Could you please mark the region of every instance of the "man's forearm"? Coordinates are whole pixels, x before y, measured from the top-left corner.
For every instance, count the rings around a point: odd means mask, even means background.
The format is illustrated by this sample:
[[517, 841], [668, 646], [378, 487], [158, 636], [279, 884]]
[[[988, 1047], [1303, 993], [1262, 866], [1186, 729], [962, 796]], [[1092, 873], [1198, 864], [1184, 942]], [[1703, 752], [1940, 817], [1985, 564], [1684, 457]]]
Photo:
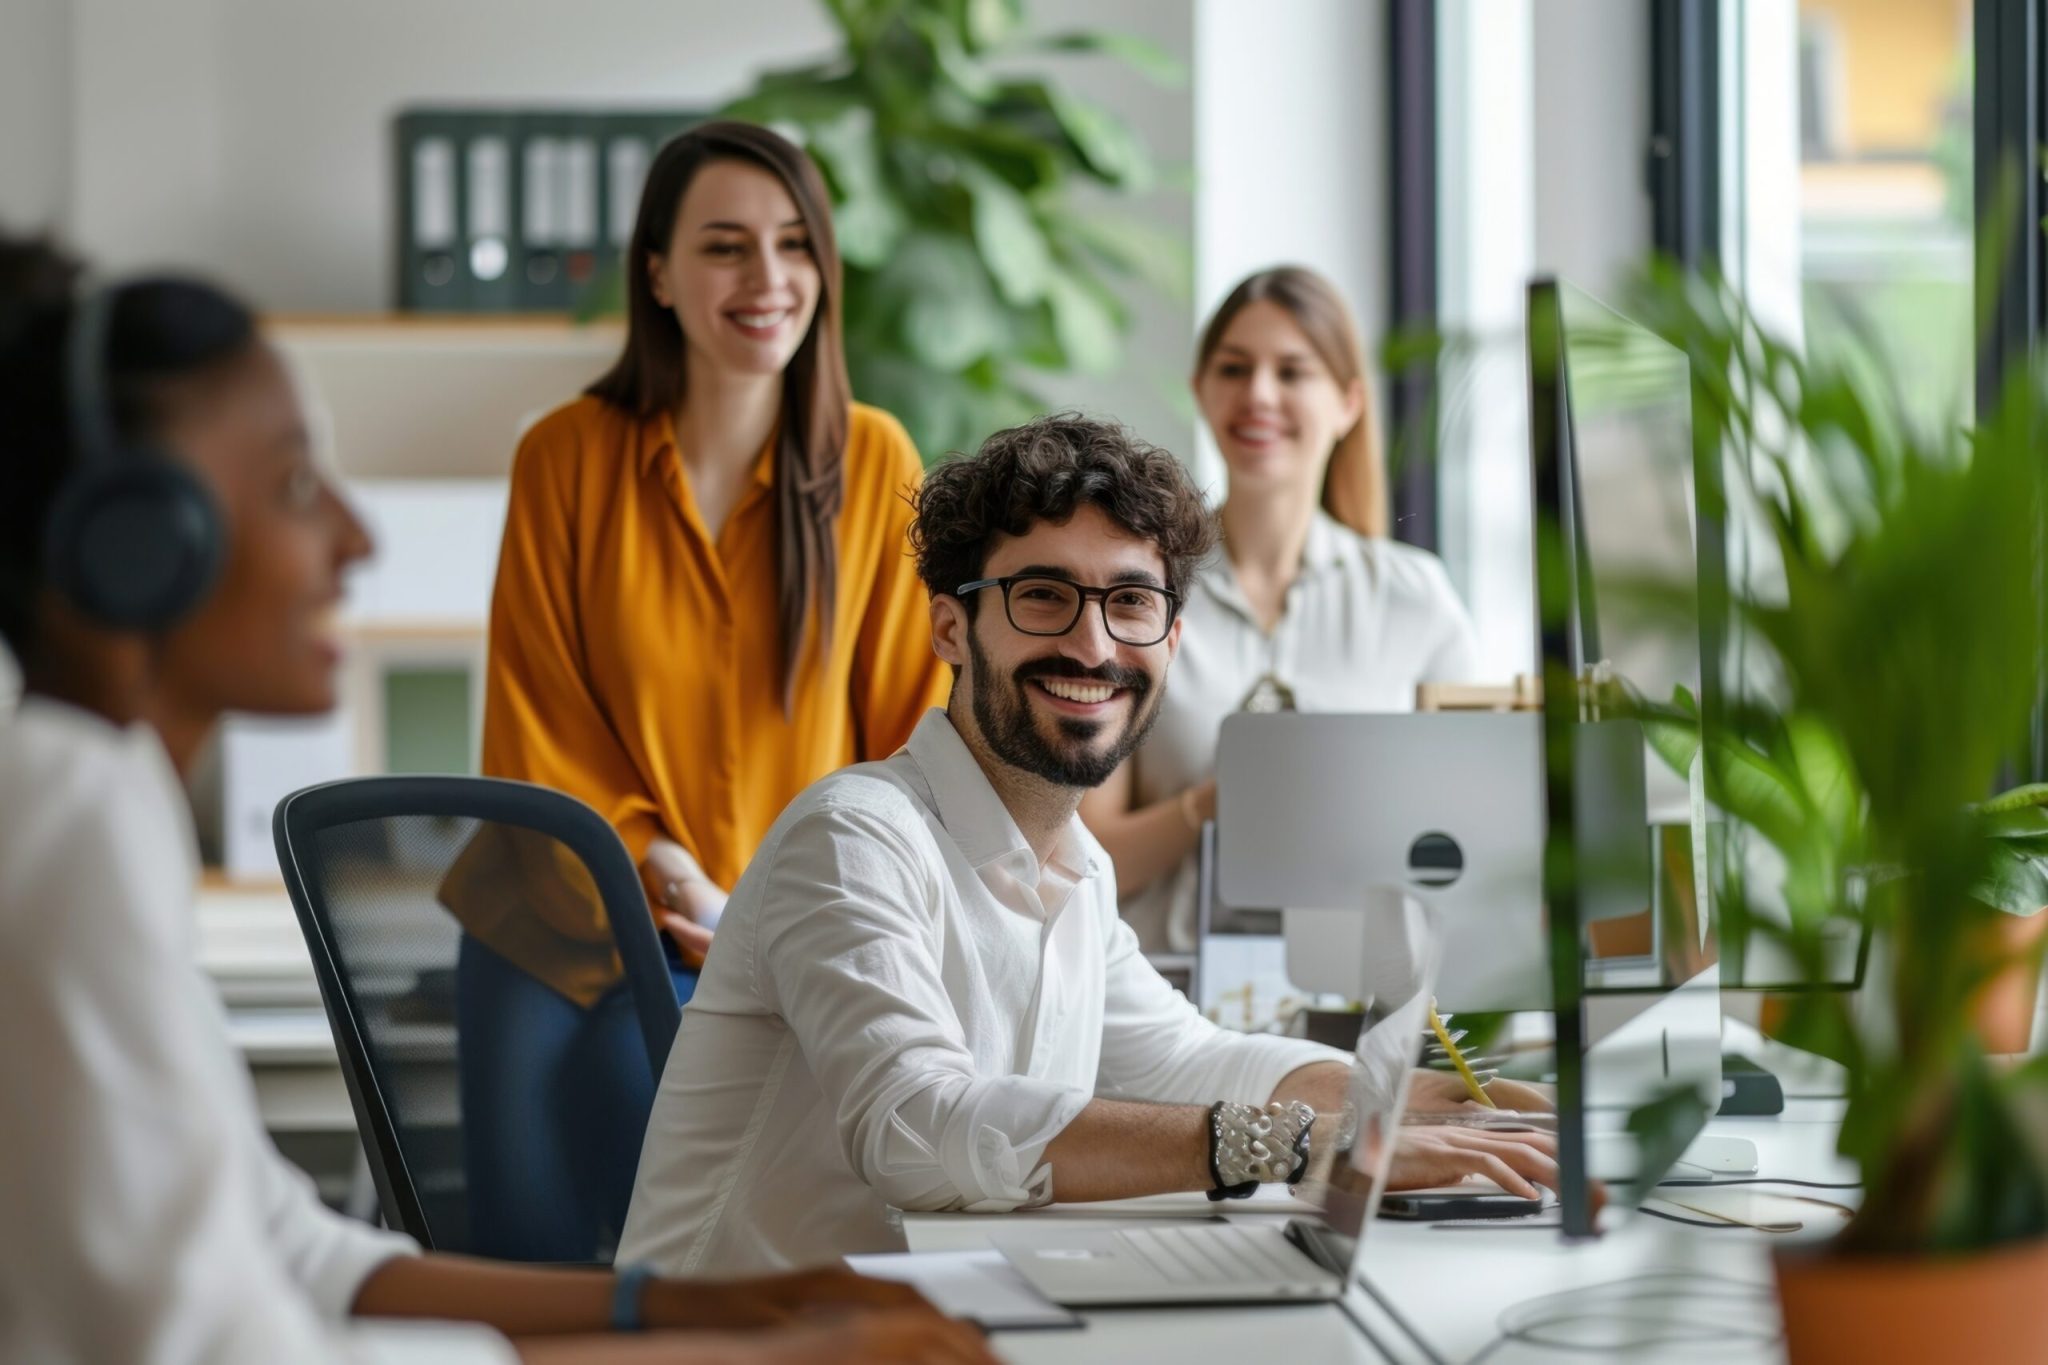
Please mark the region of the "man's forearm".
[[[1045, 1148], [1044, 1161], [1051, 1167], [1054, 1199], [1064, 1202], [1090, 1202], [1212, 1188], [1208, 1160], [1208, 1109], [1200, 1106], [1170, 1105], [1095, 1099]], [[1350, 1068], [1343, 1062], [1329, 1061], [1301, 1066], [1284, 1076], [1270, 1097], [1276, 1101], [1300, 1100], [1320, 1114], [1335, 1114], [1346, 1102]]]
[[1297, 1068], [1283, 1077], [1270, 1096], [1271, 1101], [1303, 1101], [1320, 1116], [1337, 1114], [1347, 1102], [1351, 1068], [1346, 1062], [1328, 1061], [1308, 1064]]
[[1051, 1167], [1053, 1197], [1061, 1202], [1088, 1202], [1209, 1189], [1212, 1183], [1208, 1163], [1208, 1110], [1202, 1107], [1094, 1099], [1046, 1146], [1044, 1160]]

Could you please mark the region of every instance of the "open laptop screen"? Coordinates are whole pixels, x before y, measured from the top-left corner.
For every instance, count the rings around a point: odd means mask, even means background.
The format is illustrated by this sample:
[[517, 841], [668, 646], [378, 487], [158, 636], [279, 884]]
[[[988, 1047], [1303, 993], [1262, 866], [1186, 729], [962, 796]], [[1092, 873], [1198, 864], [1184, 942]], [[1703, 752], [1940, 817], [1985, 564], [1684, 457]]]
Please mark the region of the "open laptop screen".
[[1441, 955], [1441, 941], [1434, 915], [1426, 906], [1412, 900], [1400, 908], [1401, 923], [1383, 925], [1377, 937], [1387, 950], [1376, 976], [1381, 988], [1368, 1004], [1356, 1046], [1346, 1111], [1318, 1117], [1309, 1171], [1295, 1192], [1300, 1199], [1315, 1206], [1324, 1230], [1346, 1240], [1329, 1260], [1352, 1264], [1357, 1242], [1384, 1195], [1408, 1097], [1409, 1084], [1424, 1039]]

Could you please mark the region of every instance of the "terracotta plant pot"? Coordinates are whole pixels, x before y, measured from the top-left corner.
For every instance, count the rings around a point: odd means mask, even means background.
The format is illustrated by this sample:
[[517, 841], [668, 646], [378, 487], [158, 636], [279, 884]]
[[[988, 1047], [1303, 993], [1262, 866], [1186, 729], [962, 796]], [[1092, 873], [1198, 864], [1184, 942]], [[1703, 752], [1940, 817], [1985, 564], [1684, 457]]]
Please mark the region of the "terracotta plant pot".
[[[1975, 1004], [1977, 1031], [1989, 1053], [2022, 1053], [2029, 1049], [2041, 976], [2030, 960], [2023, 960], [2005, 968], [1986, 985]], [[1995, 952], [2001, 956], [2026, 958], [2048, 931], [2048, 910], [2025, 917], [2006, 917], [1997, 923]]]
[[[1970, 1005], [1976, 1033], [1986, 1051], [1996, 1054], [2018, 1054], [2029, 1049], [2042, 972], [2026, 956], [2048, 933], [2048, 908], [2029, 916], [2004, 916], [1993, 922], [1984, 938], [1985, 951], [2003, 958], [2023, 958], [2008, 964], [1988, 981]], [[1762, 1001], [1758, 1028], [1768, 1037], [1781, 1037], [1793, 999], [1790, 995], [1766, 992]]]
[[1973, 1255], [1896, 1258], [1831, 1255], [1823, 1248], [1779, 1253], [1775, 1259], [1789, 1365], [1876, 1365], [1880, 1362], [1970, 1362], [1974, 1365], [2040, 1365], [2048, 1355], [2048, 1239]]

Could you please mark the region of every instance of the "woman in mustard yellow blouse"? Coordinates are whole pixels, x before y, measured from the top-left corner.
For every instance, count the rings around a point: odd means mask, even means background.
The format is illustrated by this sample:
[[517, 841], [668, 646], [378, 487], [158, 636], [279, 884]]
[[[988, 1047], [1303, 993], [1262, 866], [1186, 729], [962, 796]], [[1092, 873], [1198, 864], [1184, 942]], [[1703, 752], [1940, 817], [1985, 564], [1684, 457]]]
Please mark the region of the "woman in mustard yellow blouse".
[[813, 780], [845, 764], [893, 753], [928, 706], [942, 703], [950, 679], [930, 649], [926, 604], [904, 541], [920, 461], [902, 426], [884, 412], [851, 402], [841, 341], [841, 274], [823, 182], [804, 152], [763, 127], [724, 121], [702, 126], [668, 143], [651, 166], [635, 228], [624, 355], [582, 398], [548, 415], [528, 434], [517, 456], [491, 621], [483, 770], [567, 790], [607, 815], [642, 868], [657, 918], [685, 953], [700, 958], [727, 890], [782, 807]]

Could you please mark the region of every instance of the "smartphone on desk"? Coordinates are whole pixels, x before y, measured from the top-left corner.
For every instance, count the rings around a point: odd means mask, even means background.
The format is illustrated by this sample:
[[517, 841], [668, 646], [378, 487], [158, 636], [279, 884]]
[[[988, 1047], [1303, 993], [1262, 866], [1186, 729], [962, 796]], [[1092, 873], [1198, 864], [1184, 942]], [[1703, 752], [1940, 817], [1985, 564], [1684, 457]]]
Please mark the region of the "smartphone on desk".
[[1379, 1213], [1381, 1217], [1408, 1221], [1431, 1222], [1516, 1218], [1539, 1214], [1547, 1207], [1546, 1200], [1525, 1198], [1501, 1192], [1443, 1192], [1390, 1193], [1382, 1197]]

